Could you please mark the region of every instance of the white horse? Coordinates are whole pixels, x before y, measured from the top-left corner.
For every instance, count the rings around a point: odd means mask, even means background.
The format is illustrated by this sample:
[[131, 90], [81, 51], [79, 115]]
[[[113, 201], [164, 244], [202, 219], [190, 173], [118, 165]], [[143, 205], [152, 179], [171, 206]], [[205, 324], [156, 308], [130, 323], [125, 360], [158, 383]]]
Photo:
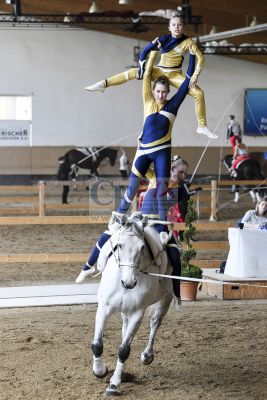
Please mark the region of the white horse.
[[[105, 377], [109, 371], [103, 360], [103, 336], [105, 325], [111, 314], [118, 310], [121, 312], [123, 324], [122, 329], [122, 341], [119, 347], [118, 356], [116, 367], [106, 391], [106, 395], [118, 395], [118, 388], [121, 383], [123, 369], [130, 353], [131, 343], [140, 325], [147, 307], [154, 304], [153, 312], [150, 318], [150, 333], [147, 345], [141, 355], [142, 364], [149, 364], [154, 360], [153, 345], [157, 330], [168, 310], [173, 297], [172, 280], [168, 279], [160, 279], [144, 272], [157, 272], [159, 267], [155, 265], [156, 258], [152, 256], [147, 244], [144, 240], [144, 229], [145, 221], [132, 217], [128, 219], [124, 215], [125, 219], [121, 223], [118, 242], [111, 254], [104, 269], [98, 292], [98, 307], [96, 315], [94, 339], [92, 343], [93, 359], [93, 373], [99, 378]], [[171, 272], [171, 268], [168, 262], [167, 274]]]

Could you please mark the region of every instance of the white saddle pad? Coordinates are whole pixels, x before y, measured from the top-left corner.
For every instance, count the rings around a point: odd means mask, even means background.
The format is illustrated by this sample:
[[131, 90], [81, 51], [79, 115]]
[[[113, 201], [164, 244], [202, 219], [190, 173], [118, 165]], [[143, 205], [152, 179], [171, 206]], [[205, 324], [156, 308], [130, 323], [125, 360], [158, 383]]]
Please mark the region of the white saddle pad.
[[[150, 226], [146, 226], [144, 230], [145, 236], [145, 238], [149, 246], [154, 257], [157, 257], [157, 258], [155, 262], [158, 267], [160, 267], [160, 273], [163, 274], [166, 272], [168, 262], [168, 258], [166, 252], [167, 251], [163, 251], [163, 245], [160, 240], [160, 236], [158, 232], [152, 227]], [[161, 251], [161, 253], [158, 257], [156, 256], [160, 253]]]
[[75, 149], [77, 150], [86, 156], [88, 156], [92, 154], [92, 152], [88, 149], [90, 148], [84, 147], [80, 148]]
[[112, 235], [110, 239], [104, 244], [100, 251], [100, 252], [97, 265], [97, 269], [102, 273], [106, 265], [108, 259], [110, 255], [115, 248], [118, 242], [119, 234], [119, 230], [116, 230]]

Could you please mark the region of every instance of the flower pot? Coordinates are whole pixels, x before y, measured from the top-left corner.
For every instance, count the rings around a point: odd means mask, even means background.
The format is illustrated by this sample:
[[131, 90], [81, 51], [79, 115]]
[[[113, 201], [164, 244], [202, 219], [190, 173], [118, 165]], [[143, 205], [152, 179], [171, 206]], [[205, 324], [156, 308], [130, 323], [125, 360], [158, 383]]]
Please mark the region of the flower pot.
[[181, 300], [186, 301], [195, 301], [196, 299], [197, 294], [198, 282], [184, 281], [182, 282], [181, 283]]

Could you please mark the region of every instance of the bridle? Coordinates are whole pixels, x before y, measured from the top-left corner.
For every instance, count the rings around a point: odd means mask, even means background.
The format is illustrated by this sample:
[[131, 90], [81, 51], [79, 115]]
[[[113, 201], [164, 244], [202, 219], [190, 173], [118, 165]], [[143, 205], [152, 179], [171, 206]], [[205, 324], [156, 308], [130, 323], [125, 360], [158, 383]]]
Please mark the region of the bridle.
[[[110, 240], [111, 248], [111, 252], [114, 258], [119, 269], [122, 269], [122, 267], [135, 268], [136, 268], [138, 272], [146, 274], [149, 274], [146, 270], [149, 266], [153, 265], [161, 254], [165, 251], [164, 247], [153, 257], [151, 261], [140, 269], [140, 264], [133, 263], [121, 262], [120, 257], [120, 245], [117, 244], [114, 248], [112, 242], [112, 237], [110, 237], [109, 242]], [[131, 236], [135, 236], [137, 235], [133, 232], [124, 232], [124, 234]], [[144, 235], [140, 235], [141, 239], [142, 239], [145, 244], [145, 240]], [[115, 252], [115, 251], [117, 248], [117, 258]], [[118, 244], [119, 242], [119, 237], [118, 239]]]

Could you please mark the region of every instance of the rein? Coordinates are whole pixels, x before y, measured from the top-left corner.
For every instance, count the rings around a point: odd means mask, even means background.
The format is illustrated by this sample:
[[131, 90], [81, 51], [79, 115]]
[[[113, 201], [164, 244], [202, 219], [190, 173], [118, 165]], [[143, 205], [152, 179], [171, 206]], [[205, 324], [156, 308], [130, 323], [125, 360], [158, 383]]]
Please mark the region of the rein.
[[203, 283], [208, 283], [220, 285], [224, 285], [243, 286], [248, 286], [260, 288], [267, 288], [267, 285], [256, 285], [248, 283], [233, 282], [225, 281], [217, 281], [209, 279], [193, 278], [181, 276], [166, 275], [162, 274], [152, 273], [148, 272], [149, 275], [154, 276], [165, 278], [178, 280], [183, 281], [189, 281]]

